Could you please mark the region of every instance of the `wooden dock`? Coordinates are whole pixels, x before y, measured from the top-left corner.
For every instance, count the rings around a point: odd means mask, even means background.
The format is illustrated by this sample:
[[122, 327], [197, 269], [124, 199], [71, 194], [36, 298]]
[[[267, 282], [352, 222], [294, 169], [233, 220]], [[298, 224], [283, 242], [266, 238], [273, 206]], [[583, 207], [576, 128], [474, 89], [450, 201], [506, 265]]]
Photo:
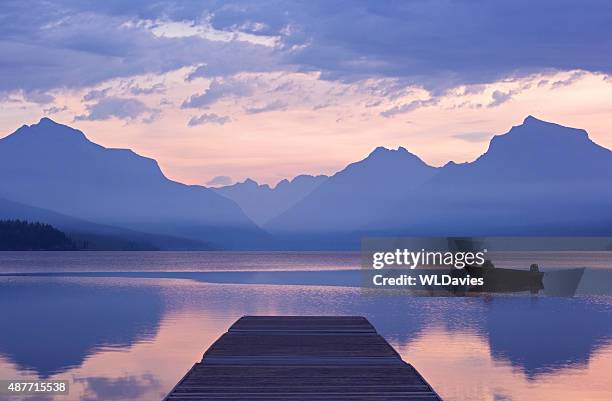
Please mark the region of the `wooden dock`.
[[236, 321], [205, 353], [201, 362], [195, 364], [168, 395], [164, 401], [223, 400], [275, 400], [308, 401], [312, 400], [391, 401], [442, 401], [418, 372], [409, 364], [403, 361], [399, 355], [364, 317], [309, 316], [245, 316]]

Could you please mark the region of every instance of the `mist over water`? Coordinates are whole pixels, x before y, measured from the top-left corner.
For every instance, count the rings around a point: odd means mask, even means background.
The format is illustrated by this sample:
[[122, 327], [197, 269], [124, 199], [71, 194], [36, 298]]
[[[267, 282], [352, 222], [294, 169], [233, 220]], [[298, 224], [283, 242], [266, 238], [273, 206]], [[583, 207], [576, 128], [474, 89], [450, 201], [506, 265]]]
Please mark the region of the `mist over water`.
[[[280, 251], [272, 252], [268, 251], [170, 252], [159, 252], [140, 251], [119, 252], [89, 251], [69, 252], [41, 251], [39, 252], [0, 252], [0, 273], [96, 272], [181, 272], [256, 271], [271, 270], [284, 271], [308, 270], [313, 271], [359, 269], [361, 265], [360, 252], [356, 251]], [[582, 252], [578, 251], [566, 252], [506, 252], [490, 253], [486, 256], [492, 259], [497, 267], [508, 268], [528, 269], [530, 264], [538, 263], [541, 269], [554, 269], [583, 267], [595, 269], [612, 268], [612, 252]]]

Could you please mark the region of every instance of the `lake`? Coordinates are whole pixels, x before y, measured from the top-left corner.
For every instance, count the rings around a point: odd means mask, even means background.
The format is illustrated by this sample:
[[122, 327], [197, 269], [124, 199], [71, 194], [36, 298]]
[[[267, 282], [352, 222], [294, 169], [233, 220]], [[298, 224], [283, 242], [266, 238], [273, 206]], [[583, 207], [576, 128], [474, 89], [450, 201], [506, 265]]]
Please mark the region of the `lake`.
[[[23, 400], [161, 400], [202, 354], [236, 319], [245, 314], [275, 315], [280, 314], [364, 315], [406, 360], [415, 366], [445, 401], [490, 400], [609, 401], [612, 397], [612, 300], [609, 276], [612, 260], [608, 253], [546, 253], [499, 256], [496, 266], [526, 266], [535, 261], [544, 269], [587, 267], [575, 297], [548, 297], [540, 295], [498, 295], [434, 298], [384, 294], [366, 294], [360, 287], [323, 285], [316, 283], [285, 285], [280, 279], [264, 283], [243, 279], [255, 272], [320, 272], [322, 278], [359, 268], [359, 253], [227, 252], [0, 252], [0, 379], [62, 379], [70, 381], [70, 394], [53, 398], [25, 396]], [[250, 272], [248, 276], [233, 276], [229, 271]], [[17, 396], [5, 397], [1, 400], [21, 400]], [[30, 273], [19, 277], [10, 273]]]

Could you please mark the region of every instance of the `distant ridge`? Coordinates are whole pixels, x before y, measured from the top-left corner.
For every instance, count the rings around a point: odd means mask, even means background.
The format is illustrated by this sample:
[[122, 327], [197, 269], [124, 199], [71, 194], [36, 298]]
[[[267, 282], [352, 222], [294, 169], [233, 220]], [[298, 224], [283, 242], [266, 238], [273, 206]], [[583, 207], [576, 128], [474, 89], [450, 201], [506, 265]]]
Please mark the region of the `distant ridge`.
[[0, 197], [97, 223], [139, 231], [185, 238], [207, 242], [218, 248], [253, 247], [267, 240], [266, 234], [247, 218], [236, 204], [208, 189], [200, 186], [189, 186], [169, 180], [164, 176], [155, 160], [141, 156], [128, 149], [108, 149], [89, 141], [82, 132], [56, 122], [44, 117], [36, 124], [23, 126], [10, 135], [0, 140]]
[[529, 115], [522, 124], [515, 126], [507, 133], [493, 137], [487, 151], [473, 162], [446, 166], [422, 187], [414, 197], [386, 210], [386, 215], [371, 223], [370, 228], [424, 235], [510, 235], [585, 236], [612, 235], [612, 152], [590, 140], [586, 131], [543, 121]]
[[[214, 189], [181, 184], [167, 179], [155, 161], [125, 149], [108, 149], [89, 141], [82, 132], [46, 119], [30, 126], [25, 125], [0, 141], [0, 217], [25, 218], [41, 214], [41, 222], [58, 221], [61, 229], [71, 224], [86, 232], [108, 232], [109, 236], [130, 240], [138, 238], [172, 247], [184, 241], [187, 248], [242, 249], [358, 249], [360, 239], [367, 236], [417, 235], [436, 236], [612, 236], [612, 152], [592, 141], [585, 130], [565, 127], [530, 116], [504, 134], [493, 137], [486, 152], [471, 163], [451, 163], [439, 168], [430, 166], [403, 147], [392, 149], [378, 147], [362, 160], [351, 164], [331, 177], [305, 175], [281, 182], [274, 188], [250, 180], [230, 186]], [[265, 231], [258, 227], [246, 215], [264, 227]]]
[[307, 175], [300, 175], [290, 180], [284, 179], [272, 188], [266, 184], [260, 185], [252, 179], [248, 179], [243, 182], [215, 189], [216, 192], [236, 202], [248, 216], [259, 225], [262, 226], [270, 220], [288, 209], [315, 189], [322, 183], [326, 181], [328, 177], [324, 175], [315, 176]]
[[0, 198], [0, 220], [22, 220], [34, 223], [39, 222], [49, 224], [65, 232], [74, 242], [79, 249], [98, 250], [206, 250], [215, 249], [212, 245], [205, 242], [176, 237], [146, 233], [94, 223], [48, 210], [19, 203]]
[[270, 221], [264, 228], [281, 235], [303, 232], [308, 233], [333, 233], [359, 230], [363, 224], [376, 216], [381, 210], [405, 198], [414, 189], [432, 177], [438, 169], [425, 164], [420, 158], [401, 147], [396, 150], [378, 147], [363, 160], [351, 164], [328, 179], [293, 207]]
[[507, 133], [493, 137], [486, 153], [472, 162], [457, 164], [451, 162], [441, 168], [432, 168], [402, 148], [395, 151], [378, 148], [362, 161], [349, 166], [335, 175], [289, 210], [271, 221], [265, 227], [275, 234], [285, 236], [307, 247], [320, 247], [332, 241], [350, 248], [357, 248], [361, 237], [375, 235], [538, 235], [554, 236], [612, 235], [612, 152], [590, 140], [586, 131], [543, 121], [530, 116]]

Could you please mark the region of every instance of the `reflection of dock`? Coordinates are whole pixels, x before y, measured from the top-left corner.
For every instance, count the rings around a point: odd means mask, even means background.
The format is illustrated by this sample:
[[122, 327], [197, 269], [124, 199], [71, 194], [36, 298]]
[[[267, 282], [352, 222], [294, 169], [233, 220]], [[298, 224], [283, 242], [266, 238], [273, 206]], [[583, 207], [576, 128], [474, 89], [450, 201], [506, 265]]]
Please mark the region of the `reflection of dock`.
[[441, 401], [439, 397], [412, 366], [402, 361], [399, 355], [375, 330], [368, 320], [362, 317], [346, 317], [248, 316], [240, 319], [206, 351], [201, 362], [196, 363], [165, 399], [169, 401], [210, 400], [335, 400]]

